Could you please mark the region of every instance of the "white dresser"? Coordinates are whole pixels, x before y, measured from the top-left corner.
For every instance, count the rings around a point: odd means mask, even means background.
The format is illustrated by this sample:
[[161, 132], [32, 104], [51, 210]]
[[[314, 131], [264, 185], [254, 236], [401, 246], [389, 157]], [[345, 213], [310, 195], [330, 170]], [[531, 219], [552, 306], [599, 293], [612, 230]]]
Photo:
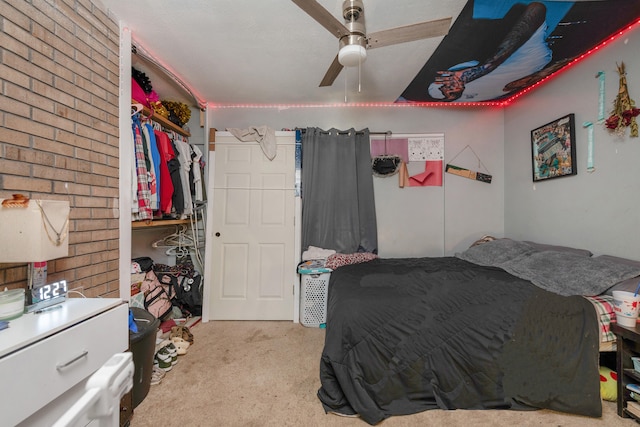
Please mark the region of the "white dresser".
[[29, 313], [10, 321], [10, 327], [0, 332], [0, 423], [4, 426], [50, 426], [71, 406], [84, 391], [84, 385], [89, 376], [101, 367], [113, 354], [125, 351], [129, 346], [128, 319], [128, 306], [121, 299], [103, 298], [69, 299], [56, 308], [40, 313]]

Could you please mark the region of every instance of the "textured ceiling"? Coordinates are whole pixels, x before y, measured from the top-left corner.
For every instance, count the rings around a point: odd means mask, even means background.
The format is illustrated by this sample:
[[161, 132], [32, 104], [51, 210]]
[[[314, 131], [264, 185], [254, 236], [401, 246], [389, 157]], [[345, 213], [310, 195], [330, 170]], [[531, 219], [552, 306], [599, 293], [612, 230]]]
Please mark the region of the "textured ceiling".
[[[344, 68], [331, 87], [317, 87], [338, 51], [338, 39], [291, 1], [285, 0], [102, 0], [113, 16], [131, 31], [133, 42], [145, 55], [132, 55], [133, 66], [148, 74], [155, 89], [162, 98], [197, 104], [184, 91], [160, 78], [157, 69], [142, 57], [151, 56], [188, 85], [202, 102], [226, 105], [276, 105], [358, 103], [390, 103], [407, 94], [414, 96], [416, 102], [431, 102], [439, 100], [428, 98], [429, 86], [437, 72], [469, 60], [482, 60], [492, 56], [514, 22], [509, 12], [521, 12], [530, 1], [523, 1], [514, 8], [515, 0], [490, 1], [482, 0], [471, 1], [463, 0], [364, 0], [367, 33], [429, 20], [453, 17], [449, 36], [416, 41], [369, 50], [367, 59], [361, 68]], [[553, 61], [565, 61], [589, 49], [640, 16], [640, 0], [594, 1], [573, 2], [544, 1], [551, 31], [545, 42], [553, 51]], [[317, 0], [337, 19], [341, 20], [342, 0]], [[453, 102], [474, 101], [475, 94], [468, 91]], [[476, 20], [476, 12], [484, 6], [485, 20]], [[553, 21], [559, 16], [561, 23]]]
[[[310, 17], [293, 2], [286, 0], [162, 0], [102, 0], [116, 18], [122, 20], [131, 30], [132, 38], [194, 89], [202, 99], [215, 104], [322, 104], [343, 102], [346, 94], [350, 102], [393, 102], [403, 91], [441, 41], [441, 37], [371, 50], [360, 72], [361, 93], [358, 93], [358, 68], [343, 70], [331, 87], [317, 87], [338, 51], [338, 39]], [[451, 16], [455, 19], [467, 0], [364, 0], [368, 32]], [[342, 0], [319, 0], [321, 4], [337, 18], [341, 17]], [[134, 65], [144, 70], [147, 65], [134, 56]], [[157, 91], [162, 96], [159, 85]]]

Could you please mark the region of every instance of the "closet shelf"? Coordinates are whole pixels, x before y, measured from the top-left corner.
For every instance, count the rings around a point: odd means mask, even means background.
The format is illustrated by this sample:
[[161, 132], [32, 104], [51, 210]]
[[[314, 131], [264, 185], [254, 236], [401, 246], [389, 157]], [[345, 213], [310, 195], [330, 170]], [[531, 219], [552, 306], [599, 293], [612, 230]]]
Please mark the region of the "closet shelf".
[[[150, 120], [154, 121], [160, 124], [164, 127], [176, 132], [177, 133], [188, 138], [191, 137], [190, 133], [185, 130], [161, 115], [154, 113], [150, 118]], [[143, 106], [142, 112], [144, 116], [149, 117], [152, 113], [150, 109]]]
[[146, 228], [161, 227], [177, 225], [186, 225], [190, 224], [191, 220], [189, 219], [179, 219], [175, 220], [155, 220], [147, 222], [148, 221], [132, 221], [132, 229], [141, 229]]

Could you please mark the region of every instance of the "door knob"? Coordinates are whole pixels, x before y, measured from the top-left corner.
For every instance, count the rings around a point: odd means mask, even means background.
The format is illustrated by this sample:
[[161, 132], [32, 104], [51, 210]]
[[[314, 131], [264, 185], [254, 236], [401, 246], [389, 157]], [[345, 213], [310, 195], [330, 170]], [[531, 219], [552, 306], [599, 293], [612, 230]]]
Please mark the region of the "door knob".
[[221, 233], [220, 235], [220, 232], [216, 232], [215, 235], [216, 237], [220, 237]]

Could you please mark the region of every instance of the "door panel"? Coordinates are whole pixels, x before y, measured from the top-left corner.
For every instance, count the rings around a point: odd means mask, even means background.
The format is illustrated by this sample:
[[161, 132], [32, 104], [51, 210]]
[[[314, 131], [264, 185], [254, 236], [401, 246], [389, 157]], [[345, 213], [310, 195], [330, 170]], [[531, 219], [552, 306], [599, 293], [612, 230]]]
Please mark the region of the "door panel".
[[224, 259], [229, 261], [221, 265], [222, 287], [221, 299], [244, 299], [247, 297], [248, 279], [247, 275], [248, 271], [249, 246], [246, 244], [225, 244], [222, 248], [222, 254]]
[[212, 247], [213, 267], [210, 318], [216, 320], [291, 320], [293, 316], [293, 289], [296, 279], [294, 245], [294, 207], [295, 145], [293, 136], [278, 144], [277, 155], [273, 161], [268, 160], [257, 143], [241, 142], [231, 136], [224, 138], [216, 138], [216, 158], [214, 182], [212, 234], [213, 243]]

